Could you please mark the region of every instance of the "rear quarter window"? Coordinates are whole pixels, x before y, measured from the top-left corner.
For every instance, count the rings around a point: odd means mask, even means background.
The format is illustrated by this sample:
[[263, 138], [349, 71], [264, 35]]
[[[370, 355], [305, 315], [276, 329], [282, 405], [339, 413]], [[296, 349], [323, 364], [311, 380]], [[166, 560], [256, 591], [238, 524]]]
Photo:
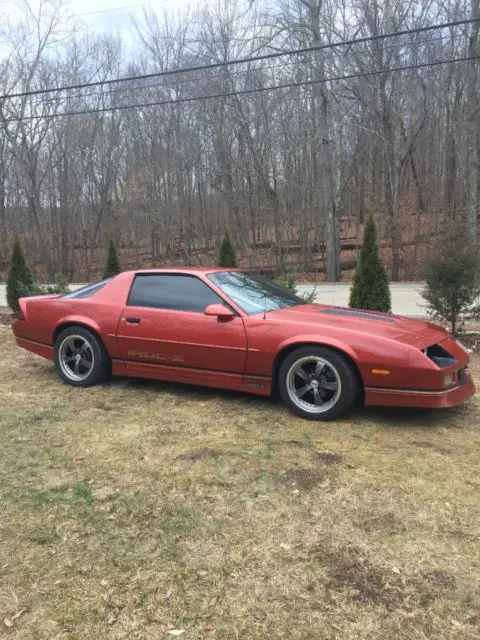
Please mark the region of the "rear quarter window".
[[103, 288], [107, 284], [111, 281], [111, 277], [100, 282], [92, 284], [64, 295], [61, 299], [78, 299], [89, 298]]

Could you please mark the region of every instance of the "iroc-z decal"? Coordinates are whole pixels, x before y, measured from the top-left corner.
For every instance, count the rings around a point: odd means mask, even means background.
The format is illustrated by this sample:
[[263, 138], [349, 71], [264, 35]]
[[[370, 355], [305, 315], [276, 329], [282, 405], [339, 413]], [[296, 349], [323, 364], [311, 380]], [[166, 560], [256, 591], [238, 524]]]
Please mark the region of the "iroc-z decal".
[[158, 362], [180, 363], [184, 363], [184, 357], [180, 355], [176, 354], [171, 354], [171, 355], [155, 352], [146, 351], [128, 350], [128, 357], [134, 359], [143, 359]]

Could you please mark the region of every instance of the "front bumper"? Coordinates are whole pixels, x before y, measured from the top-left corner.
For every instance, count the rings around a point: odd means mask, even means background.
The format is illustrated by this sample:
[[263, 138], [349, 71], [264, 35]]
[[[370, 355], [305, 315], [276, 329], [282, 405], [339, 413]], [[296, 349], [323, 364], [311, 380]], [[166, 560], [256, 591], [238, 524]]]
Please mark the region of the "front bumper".
[[369, 387], [365, 388], [365, 406], [388, 406], [422, 408], [449, 408], [461, 404], [473, 396], [475, 392], [475, 387], [470, 374], [467, 374], [463, 382], [452, 388], [444, 390], [436, 391], [396, 389]]

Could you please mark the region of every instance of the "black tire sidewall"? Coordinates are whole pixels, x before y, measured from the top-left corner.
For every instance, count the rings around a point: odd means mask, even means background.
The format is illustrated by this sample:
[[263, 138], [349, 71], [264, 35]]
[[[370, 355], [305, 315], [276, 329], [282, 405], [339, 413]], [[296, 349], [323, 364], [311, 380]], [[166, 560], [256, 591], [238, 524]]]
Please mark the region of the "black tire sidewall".
[[[57, 370], [62, 380], [72, 386], [79, 387], [86, 387], [91, 386], [103, 381], [108, 378], [110, 367], [110, 363], [108, 355], [103, 345], [96, 335], [91, 331], [81, 326], [70, 326], [60, 332], [55, 341], [54, 352], [54, 359]], [[59, 348], [61, 344], [67, 337], [73, 335], [77, 335], [81, 336], [87, 340], [91, 346], [94, 357], [94, 365], [89, 375], [86, 379], [79, 381], [73, 380], [66, 376], [62, 370], [59, 363]]]
[[[295, 413], [301, 417], [313, 420], [331, 420], [340, 416], [350, 409], [358, 394], [360, 386], [358, 374], [354, 366], [347, 357], [336, 351], [325, 347], [312, 345], [297, 348], [285, 357], [280, 366], [278, 380], [279, 392], [284, 403]], [[341, 380], [342, 389], [340, 397], [334, 406], [326, 412], [316, 414], [303, 410], [292, 401], [288, 392], [286, 382], [287, 374], [290, 368], [296, 361], [305, 356], [318, 356], [329, 362], [336, 368]]]

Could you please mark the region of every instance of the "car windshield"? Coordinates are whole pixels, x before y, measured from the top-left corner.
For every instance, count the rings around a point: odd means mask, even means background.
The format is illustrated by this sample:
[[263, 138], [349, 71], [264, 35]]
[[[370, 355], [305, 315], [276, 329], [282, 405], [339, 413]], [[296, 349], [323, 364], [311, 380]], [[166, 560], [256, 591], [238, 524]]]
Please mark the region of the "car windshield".
[[260, 275], [253, 275], [242, 272], [219, 272], [208, 275], [209, 279], [237, 304], [243, 311], [249, 315], [266, 312], [283, 308], [305, 304], [303, 300], [292, 294], [286, 289], [276, 284], [270, 280]]

